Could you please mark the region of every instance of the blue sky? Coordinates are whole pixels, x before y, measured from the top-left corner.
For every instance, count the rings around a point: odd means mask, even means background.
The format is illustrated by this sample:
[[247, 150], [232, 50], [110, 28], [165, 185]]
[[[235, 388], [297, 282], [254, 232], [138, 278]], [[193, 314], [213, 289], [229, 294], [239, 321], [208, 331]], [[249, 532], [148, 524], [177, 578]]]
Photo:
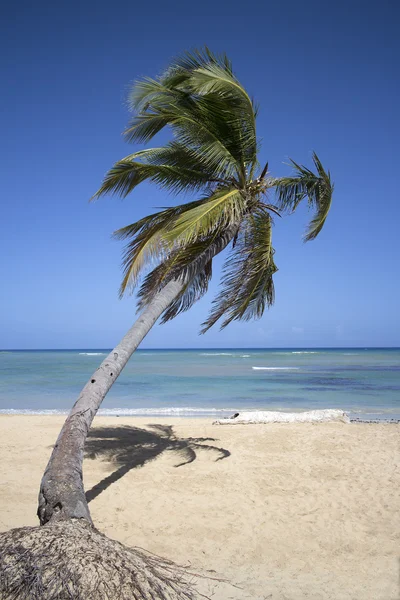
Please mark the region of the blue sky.
[[233, 61], [235, 72], [260, 105], [258, 132], [262, 140], [261, 162], [268, 160], [273, 174], [287, 174], [287, 157], [308, 165], [314, 148], [332, 174], [336, 185], [333, 206], [326, 228], [317, 240], [304, 246], [301, 237], [307, 217], [306, 209], [276, 224], [276, 305], [258, 322], [233, 324], [221, 333], [217, 327], [201, 338], [197, 334], [218, 285], [218, 262], [209, 294], [190, 311], [167, 325], [154, 327], [142, 347], [399, 346], [400, 342], [399, 295], [400, 286], [398, 233], [400, 212], [397, 176], [399, 157], [399, 4], [395, 2], [254, 2], [250, 4], [206, 0], [199, 3], [177, 2], [47, 2], [7, 3], [1, 15], [1, 136], [2, 209], [0, 239], [1, 249], [0, 348], [42, 348], [113, 347], [136, 317], [133, 297], [118, 301], [121, 245], [109, 238], [112, 231], [145, 215], [156, 206], [175, 203], [173, 198], [146, 184], [124, 201], [110, 197], [93, 204], [87, 203], [109, 166], [133, 150], [120, 136], [129, 116], [124, 102], [129, 85], [136, 77], [158, 74], [174, 56], [187, 49], [208, 44], [215, 52], [226, 51]]

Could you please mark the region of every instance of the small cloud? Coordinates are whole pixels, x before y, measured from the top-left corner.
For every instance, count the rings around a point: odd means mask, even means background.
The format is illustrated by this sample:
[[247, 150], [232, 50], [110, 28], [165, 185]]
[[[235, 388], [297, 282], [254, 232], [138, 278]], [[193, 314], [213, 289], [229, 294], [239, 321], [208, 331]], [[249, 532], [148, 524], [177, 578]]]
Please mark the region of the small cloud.
[[298, 334], [300, 334], [304, 333], [304, 328], [302, 327], [292, 327], [292, 332]]
[[342, 338], [344, 334], [344, 330], [343, 325], [340, 324], [336, 326], [335, 329], [336, 338]]

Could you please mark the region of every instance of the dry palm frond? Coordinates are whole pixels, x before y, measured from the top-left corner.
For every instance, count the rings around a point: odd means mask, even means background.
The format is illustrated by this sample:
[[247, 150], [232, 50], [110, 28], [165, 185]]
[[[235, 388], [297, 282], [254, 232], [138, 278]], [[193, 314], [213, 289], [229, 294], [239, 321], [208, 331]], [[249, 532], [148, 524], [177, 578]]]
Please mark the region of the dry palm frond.
[[25, 527], [0, 534], [0, 600], [155, 600], [196, 600], [204, 597], [197, 589], [196, 582], [201, 578], [167, 560], [137, 548], [129, 548], [114, 540], [108, 538], [83, 520], [73, 520], [40, 527]]

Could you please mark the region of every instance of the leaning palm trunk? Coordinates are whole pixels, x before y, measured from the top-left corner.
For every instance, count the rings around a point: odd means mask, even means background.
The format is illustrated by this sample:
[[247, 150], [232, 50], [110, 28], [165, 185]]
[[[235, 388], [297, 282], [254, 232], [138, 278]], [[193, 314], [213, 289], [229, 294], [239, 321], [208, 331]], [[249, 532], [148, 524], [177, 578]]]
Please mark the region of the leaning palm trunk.
[[93, 526], [83, 486], [82, 466], [85, 441], [92, 422], [106, 394], [135, 350], [154, 324], [187, 285], [183, 277], [169, 281], [156, 295], [121, 341], [103, 362], [83, 389], [62, 428], [41, 482], [38, 511], [41, 527], [25, 527], [0, 534], [0, 600], [88, 600], [104, 600], [114, 598], [121, 600], [198, 600], [206, 597], [199, 588], [205, 580], [170, 561], [146, 552], [139, 548], [129, 548], [103, 535]]
[[83, 485], [82, 467], [84, 446], [89, 429], [98, 410], [107, 393], [138, 346], [161, 315], [182, 290], [185, 284], [180, 281], [174, 280], [168, 283], [157, 295], [120, 342], [102, 363], [85, 386], [67, 418], [58, 438], [41, 482], [39, 497], [38, 515], [41, 525], [51, 522], [63, 521], [75, 518], [85, 520], [92, 523]]
[[121, 341], [100, 365], [83, 389], [66, 420], [55, 445], [41, 482], [37, 515], [41, 525], [74, 519], [83, 519], [92, 524], [90, 513], [84, 490], [82, 468], [85, 441], [93, 420], [106, 395], [136, 349], [159, 318], [183, 292], [197, 273], [201, 272], [208, 263], [227, 246], [237, 233], [238, 225], [232, 224], [192, 261], [189, 269], [182, 273], [178, 274], [164, 285], [147, 305], [135, 323]]

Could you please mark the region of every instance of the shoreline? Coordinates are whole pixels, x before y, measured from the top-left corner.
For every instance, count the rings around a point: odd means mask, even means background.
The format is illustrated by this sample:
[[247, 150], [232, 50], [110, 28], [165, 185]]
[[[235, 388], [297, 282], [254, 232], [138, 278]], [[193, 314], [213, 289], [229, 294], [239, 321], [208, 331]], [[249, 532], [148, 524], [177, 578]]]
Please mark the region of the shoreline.
[[[157, 411], [157, 409], [100, 409], [97, 416], [103, 418], [119, 418], [123, 419], [128, 418], [134, 418], [143, 419], [147, 418], [168, 419], [199, 419], [210, 420], [218, 418], [228, 418], [232, 413], [245, 411], [248, 412], [262, 410], [274, 412], [274, 409], [215, 409], [208, 412], [207, 409], [183, 409], [176, 408]], [[9, 416], [44, 417], [68, 416], [70, 409], [45, 409], [41, 410], [25, 409], [0, 409], [0, 418]], [[370, 418], [355, 417], [353, 411], [343, 411], [350, 417], [350, 423], [400, 424], [400, 417], [394, 417]], [[285, 410], [280, 410], [279, 412], [301, 413], [311, 409], [297, 410], [291, 409]], [[228, 413], [222, 417], [221, 413]]]

